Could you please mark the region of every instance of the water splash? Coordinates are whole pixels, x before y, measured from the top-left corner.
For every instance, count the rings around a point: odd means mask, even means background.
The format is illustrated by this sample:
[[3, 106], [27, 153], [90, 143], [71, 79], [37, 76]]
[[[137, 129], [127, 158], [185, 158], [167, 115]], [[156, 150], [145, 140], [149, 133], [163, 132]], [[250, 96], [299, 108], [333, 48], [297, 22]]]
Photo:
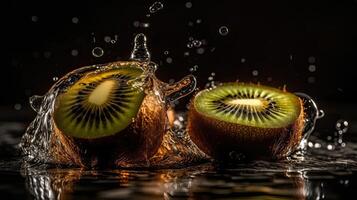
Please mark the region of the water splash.
[[324, 111], [319, 109], [316, 103], [311, 97], [304, 93], [294, 93], [302, 100], [304, 109], [305, 116], [304, 119], [304, 127], [303, 132], [304, 134], [302, 139], [298, 148], [298, 150], [303, 152], [307, 150], [308, 140], [311, 134], [314, 130], [315, 129], [316, 121], [321, 118], [325, 116]]
[[164, 5], [160, 2], [154, 2], [149, 8], [149, 12], [151, 13], [155, 13], [160, 10], [163, 9]]
[[138, 34], [137, 34], [134, 40], [134, 47], [132, 52], [131, 53], [130, 60], [142, 62], [146, 62], [150, 61], [151, 57], [150, 53], [147, 47], [147, 40], [146, 36], [142, 33]]

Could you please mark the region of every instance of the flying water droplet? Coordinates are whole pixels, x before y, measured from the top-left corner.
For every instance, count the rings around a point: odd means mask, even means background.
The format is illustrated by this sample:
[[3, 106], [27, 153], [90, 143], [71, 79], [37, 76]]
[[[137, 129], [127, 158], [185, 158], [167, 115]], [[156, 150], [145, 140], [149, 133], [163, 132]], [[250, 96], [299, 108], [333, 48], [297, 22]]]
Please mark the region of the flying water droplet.
[[55, 78], [54, 76], [52, 80], [54, 81], [58, 81], [58, 77], [55, 76]]
[[185, 5], [186, 8], [192, 8], [192, 3], [190, 2], [186, 2]]
[[94, 49], [93, 47], [92, 54], [94, 57], [100, 57], [104, 55], [104, 50], [100, 47], [95, 47]]
[[203, 48], [199, 48], [196, 50], [197, 54], [203, 54], [205, 51], [205, 49]]
[[219, 34], [223, 36], [225, 36], [229, 33], [229, 29], [225, 26], [221, 26], [219, 29]]
[[151, 56], [147, 48], [147, 40], [146, 36], [142, 33], [138, 34], [137, 34], [134, 40], [134, 47], [131, 54], [130, 58], [131, 60], [145, 62], [150, 61]]
[[149, 8], [150, 13], [154, 13], [162, 9], [163, 9], [163, 4], [160, 2], [154, 2]]
[[111, 37], [109, 36], [105, 36], [104, 39], [105, 42], [109, 43], [111, 41]]
[[192, 43], [188, 43], [187, 46], [188, 48], [192, 48], [193, 46], [193, 44]]
[[198, 40], [195, 40], [192, 42], [195, 47], [200, 47], [202, 43], [202, 42]]
[[195, 65], [188, 70], [191, 72], [196, 72], [198, 69], [198, 65]]
[[164, 51], [164, 55], [168, 55], [169, 53], [169, 51]]
[[197, 19], [196, 22], [198, 24], [199, 24], [203, 21], [201, 19]]
[[252, 73], [253, 76], [258, 76], [259, 74], [258, 70], [253, 70]]
[[339, 134], [343, 134], [347, 132], [349, 127], [349, 125], [348, 121], [340, 119], [340, 121], [339, 119], [336, 123], [336, 127], [335, 125], [337, 131], [338, 131]]
[[39, 18], [37, 17], [39, 16], [32, 16], [31, 18], [32, 22], [37, 22]]
[[316, 70], [316, 65], [311, 64], [310, 66], [309, 64], [308, 70], [311, 72], [315, 72]]
[[171, 57], [167, 57], [166, 60], [167, 63], [172, 63], [173, 59]]
[[314, 56], [310, 56], [309, 58], [308, 56], [308, 63], [313, 64], [316, 62], [316, 58]]
[[73, 17], [72, 19], [72, 23], [77, 24], [79, 21], [80, 20], [76, 17]]
[[18, 103], [14, 105], [14, 109], [17, 110], [21, 110], [22, 109], [22, 105]]
[[71, 55], [73, 56], [77, 56], [79, 52], [78, 51], [77, 49], [73, 49], [72, 51], [71, 49]]

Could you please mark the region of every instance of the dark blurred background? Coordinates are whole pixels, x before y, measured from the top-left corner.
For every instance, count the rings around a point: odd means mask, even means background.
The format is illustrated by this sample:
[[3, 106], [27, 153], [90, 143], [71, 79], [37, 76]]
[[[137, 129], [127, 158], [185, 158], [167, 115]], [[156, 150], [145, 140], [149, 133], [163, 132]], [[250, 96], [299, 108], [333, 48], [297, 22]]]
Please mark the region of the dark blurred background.
[[[357, 50], [356, 46], [357, 26], [357, 1], [288, 1], [284, 2], [272, 1], [200, 1], [193, 0], [181, 1], [161, 1], [164, 7], [151, 14], [149, 8], [156, 1], [106, 1], [84, 2], [46, 1], [42, 2], [13, 0], [1, 7], [7, 11], [2, 21], [2, 32], [6, 34], [2, 39], [4, 61], [1, 65], [1, 92], [0, 104], [2, 110], [25, 110], [29, 108], [28, 99], [31, 95], [45, 93], [54, 82], [55, 77], [60, 77], [72, 70], [82, 66], [119, 60], [128, 60], [131, 51], [135, 34], [142, 32], [147, 35], [153, 61], [159, 64], [157, 75], [160, 79], [169, 82], [171, 78], [177, 80], [190, 73], [190, 68], [198, 69], [192, 73], [197, 76], [200, 88], [204, 88], [212, 72], [216, 73], [212, 80], [221, 82], [237, 80], [260, 83], [278, 87], [286, 84], [288, 90], [304, 92], [312, 96], [319, 102], [330, 102], [334, 105], [355, 103], [355, 83], [357, 76], [354, 72], [356, 66]], [[99, 46], [105, 53], [99, 57], [92, 56], [92, 49]], [[182, 100], [180, 105], [183, 109], [187, 98]]]

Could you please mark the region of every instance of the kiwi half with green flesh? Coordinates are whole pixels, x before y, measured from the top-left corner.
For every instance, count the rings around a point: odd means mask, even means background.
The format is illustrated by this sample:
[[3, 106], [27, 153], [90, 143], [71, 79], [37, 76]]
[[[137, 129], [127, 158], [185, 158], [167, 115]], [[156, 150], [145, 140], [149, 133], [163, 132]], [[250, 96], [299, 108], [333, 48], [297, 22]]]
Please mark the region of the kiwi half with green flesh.
[[146, 93], [142, 90], [131, 85], [130, 81], [135, 79], [142, 75], [143, 71], [135, 62], [117, 62], [118, 67], [98, 72], [90, 72], [85, 75], [56, 98], [53, 114], [53, 123], [55, 131], [55, 138], [60, 141], [61, 145], [54, 143], [54, 151], [55, 159], [63, 163], [72, 163], [83, 166], [106, 166], [110, 165], [123, 166], [145, 161], [155, 154], [161, 143], [165, 129], [166, 119], [167, 119], [165, 106], [156, 95], [150, 93]]
[[187, 129], [191, 139], [199, 148], [207, 154], [217, 159], [228, 160], [237, 157], [244, 157], [248, 159], [278, 159], [284, 157], [296, 149], [302, 137], [303, 123], [304, 114], [301, 100], [293, 94], [275, 88], [253, 84], [235, 83], [227, 83], [212, 89], [208, 89], [200, 92], [194, 97], [191, 103], [189, 112], [188, 125]]

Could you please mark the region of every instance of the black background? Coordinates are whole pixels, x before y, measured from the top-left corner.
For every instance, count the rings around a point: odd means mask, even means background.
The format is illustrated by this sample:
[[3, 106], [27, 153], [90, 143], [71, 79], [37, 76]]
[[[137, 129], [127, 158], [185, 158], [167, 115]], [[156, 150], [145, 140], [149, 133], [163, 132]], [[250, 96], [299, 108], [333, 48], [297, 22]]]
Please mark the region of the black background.
[[[0, 105], [12, 108], [17, 103], [27, 108], [28, 97], [34, 94], [44, 94], [53, 83], [53, 76], [61, 77], [76, 67], [119, 60], [128, 60], [135, 34], [142, 32], [147, 35], [153, 61], [160, 64], [156, 74], [160, 79], [168, 82], [172, 78], [177, 80], [190, 73], [189, 68], [198, 64], [198, 70], [194, 73], [197, 77], [201, 88], [208, 82], [207, 78], [212, 72], [216, 73], [215, 80], [223, 82], [237, 80], [260, 83], [278, 87], [286, 84], [288, 90], [306, 92], [319, 101], [354, 103], [355, 83], [357, 76], [353, 71], [356, 66], [357, 50], [355, 43], [357, 31], [357, 1], [287, 1], [283, 2], [273, 1], [192, 1], [192, 8], [186, 8], [185, 1], [162, 1], [165, 7], [148, 17], [150, 6], [154, 1], [108, 1], [82, 2], [46, 1], [42, 2], [26, 1], [10, 1], [4, 6], [6, 13], [3, 19], [3, 53], [5, 57], [1, 66], [1, 91]], [[200, 46], [206, 50], [203, 54], [197, 54], [197, 48], [187, 48], [190, 36], [198, 40], [205, 40], [207, 44]], [[95, 46], [103, 47], [105, 54], [99, 58], [94, 57], [91, 52]], [[311, 56], [315, 58], [316, 71], [310, 73], [308, 60]], [[114, 44], [105, 42], [103, 37], [118, 35], [118, 41]], [[227, 26], [230, 32], [225, 36], [220, 35], [218, 30], [222, 26]], [[135, 21], [151, 24], [148, 28], [134, 26]], [[79, 51], [77, 56], [70, 55], [73, 49]], [[167, 56], [173, 59], [171, 64], [166, 62]], [[258, 70], [258, 76], [253, 76], [252, 70]], [[78, 23], [71, 22], [74, 17], [78, 18]], [[92, 32], [97, 40], [94, 44]], [[190, 56], [184, 56], [184, 52], [189, 52]], [[246, 60], [243, 64], [241, 58]], [[169, 54], [165, 55], [166, 50]]]

